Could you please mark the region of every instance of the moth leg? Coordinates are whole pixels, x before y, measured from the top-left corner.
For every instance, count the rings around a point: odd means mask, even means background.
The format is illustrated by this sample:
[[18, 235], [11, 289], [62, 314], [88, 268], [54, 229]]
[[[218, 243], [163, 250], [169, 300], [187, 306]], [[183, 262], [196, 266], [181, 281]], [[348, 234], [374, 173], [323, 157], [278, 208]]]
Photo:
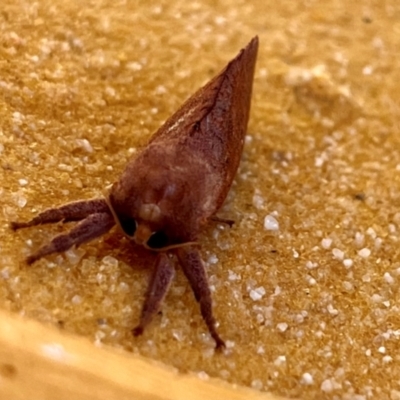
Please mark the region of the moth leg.
[[150, 323], [153, 316], [159, 312], [162, 303], [169, 288], [175, 273], [174, 268], [166, 253], [159, 253], [157, 259], [155, 268], [151, 277], [150, 283], [146, 293], [140, 319], [139, 325], [132, 330], [135, 337], [142, 334], [146, 326]]
[[97, 213], [90, 215], [85, 219], [77, 224], [75, 227], [65, 234], [61, 234], [55, 237], [47, 244], [42, 247], [36, 252], [28, 257], [27, 258], [27, 263], [30, 264], [49, 254], [63, 252], [75, 245], [78, 246], [85, 242], [90, 241], [104, 234], [110, 230], [115, 223], [112, 215], [108, 213]]
[[11, 222], [11, 228], [14, 230], [38, 225], [42, 224], [53, 223], [61, 221], [67, 222], [68, 221], [79, 221], [94, 213], [110, 213], [109, 208], [105, 200], [106, 199], [94, 199], [92, 200], [86, 200], [69, 203], [60, 207], [47, 209], [39, 214], [31, 220], [26, 222]]
[[216, 343], [216, 348], [225, 347], [225, 344], [218, 334], [215, 327], [215, 320], [212, 311], [212, 300], [205, 269], [200, 254], [197, 249], [190, 247], [181, 247], [176, 250], [176, 253], [184, 273], [189, 281], [196, 299], [200, 304], [201, 313], [211, 335]]
[[234, 220], [221, 218], [216, 216], [213, 216], [209, 219], [214, 222], [221, 223], [229, 225], [229, 227], [232, 227], [235, 222]]

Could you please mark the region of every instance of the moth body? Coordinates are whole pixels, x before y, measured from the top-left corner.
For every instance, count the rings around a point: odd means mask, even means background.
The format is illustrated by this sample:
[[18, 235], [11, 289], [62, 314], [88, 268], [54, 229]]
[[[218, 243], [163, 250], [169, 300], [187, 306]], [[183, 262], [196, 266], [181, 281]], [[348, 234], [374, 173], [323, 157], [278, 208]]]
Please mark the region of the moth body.
[[232, 221], [219, 219], [216, 214], [226, 198], [240, 162], [250, 109], [253, 78], [259, 39], [255, 37], [220, 73], [185, 102], [180, 109], [161, 126], [144, 149], [130, 160], [119, 178], [105, 198], [79, 201], [46, 210], [28, 222], [12, 222], [11, 227], [15, 230], [36, 225], [64, 221], [79, 221], [70, 231], [57, 236], [26, 259], [29, 265], [47, 255], [64, 251], [70, 248], [92, 240], [106, 233], [117, 223], [126, 236], [138, 244], [158, 252], [156, 263], [146, 294], [139, 324], [133, 331], [134, 335], [140, 335], [159, 309], [175, 274], [171, 254], [176, 257], [191, 286], [196, 299], [199, 303], [203, 318], [218, 348], [225, 345], [217, 332], [213, 315], [211, 295], [203, 262], [197, 247], [198, 236], [204, 225], [213, 220], [231, 224]]

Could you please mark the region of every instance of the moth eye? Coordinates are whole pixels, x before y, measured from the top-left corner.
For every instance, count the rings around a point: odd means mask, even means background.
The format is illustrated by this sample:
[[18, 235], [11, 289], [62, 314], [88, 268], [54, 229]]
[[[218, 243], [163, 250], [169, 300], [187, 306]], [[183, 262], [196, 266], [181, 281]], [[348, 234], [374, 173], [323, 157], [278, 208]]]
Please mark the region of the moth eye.
[[137, 227], [137, 224], [134, 218], [130, 217], [123, 216], [119, 218], [119, 220], [120, 224], [125, 234], [130, 237], [133, 237]]
[[166, 234], [162, 231], [157, 231], [159, 232], [154, 232], [148, 240], [147, 243], [148, 247], [155, 249], [159, 249], [167, 246], [168, 244], [168, 238]]

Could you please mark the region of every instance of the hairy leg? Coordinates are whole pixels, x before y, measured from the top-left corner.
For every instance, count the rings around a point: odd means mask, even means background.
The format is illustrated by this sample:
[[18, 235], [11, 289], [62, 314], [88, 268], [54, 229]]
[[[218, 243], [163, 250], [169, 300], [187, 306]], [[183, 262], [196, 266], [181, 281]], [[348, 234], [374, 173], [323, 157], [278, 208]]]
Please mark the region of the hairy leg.
[[73, 202], [56, 208], [48, 209], [39, 214], [31, 220], [27, 222], [11, 222], [11, 228], [14, 230], [38, 225], [42, 224], [53, 223], [61, 221], [67, 222], [68, 221], [78, 221], [83, 219], [92, 214], [99, 213], [110, 213], [109, 208], [105, 200], [106, 199], [94, 199], [90, 200]]
[[145, 296], [145, 301], [142, 310], [139, 325], [132, 331], [135, 336], [141, 335], [145, 327], [150, 323], [153, 316], [159, 312], [162, 303], [166, 295], [175, 274], [174, 268], [166, 253], [159, 253], [157, 258], [156, 265], [151, 278], [148, 289]]
[[181, 247], [176, 250], [176, 253], [183, 270], [193, 290], [196, 300], [200, 303], [201, 313], [211, 335], [215, 341], [217, 348], [225, 347], [225, 344], [218, 334], [215, 327], [215, 320], [212, 311], [212, 301], [206, 273], [200, 254], [194, 247]]
[[78, 246], [83, 243], [90, 241], [106, 233], [114, 226], [115, 222], [113, 217], [110, 213], [106, 213], [96, 213], [90, 215], [65, 234], [61, 234], [53, 238], [48, 244], [43, 246], [36, 252], [27, 258], [27, 263], [30, 264], [49, 254], [62, 252], [70, 248], [75, 245]]

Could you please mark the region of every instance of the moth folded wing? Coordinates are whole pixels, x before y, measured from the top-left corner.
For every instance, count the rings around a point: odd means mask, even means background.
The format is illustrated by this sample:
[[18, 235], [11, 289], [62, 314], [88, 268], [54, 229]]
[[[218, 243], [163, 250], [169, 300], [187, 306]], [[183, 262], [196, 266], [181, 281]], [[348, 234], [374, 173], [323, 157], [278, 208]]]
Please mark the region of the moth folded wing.
[[212, 106], [205, 117], [199, 123], [199, 134], [192, 138], [197, 141], [196, 147], [204, 159], [208, 160], [209, 165], [212, 166], [212, 174], [219, 177], [219, 185], [215, 191], [216, 199], [215, 203], [217, 211], [222, 205], [236, 174], [241, 159], [250, 111], [254, 73], [258, 47], [258, 41], [257, 36], [227, 66], [223, 72], [219, 87]]
[[205, 85], [199, 89], [183, 103], [181, 107], [165, 122], [151, 138], [150, 142], [180, 137], [195, 129], [199, 122], [206, 118], [214, 106], [221, 91], [226, 91], [228, 86], [236, 88], [234, 95], [243, 115], [240, 118], [246, 126], [250, 107], [250, 101], [255, 62], [257, 56], [258, 46], [258, 38], [256, 35], [245, 48], [241, 50], [237, 56], [229, 62], [225, 68], [224, 68]]
[[182, 163], [183, 154], [190, 154], [190, 159], [185, 165], [193, 171], [202, 171], [207, 183], [207, 197], [203, 197], [203, 201], [210, 200], [213, 206], [208, 208], [209, 213], [206, 217], [213, 216], [223, 204], [238, 168], [242, 153], [251, 104], [252, 86], [258, 47], [258, 38], [256, 37], [214, 78], [185, 102], [182, 106], [156, 133], [151, 139], [150, 143], [162, 145], [163, 150], [173, 147], [175, 151], [179, 156], [174, 163]]

